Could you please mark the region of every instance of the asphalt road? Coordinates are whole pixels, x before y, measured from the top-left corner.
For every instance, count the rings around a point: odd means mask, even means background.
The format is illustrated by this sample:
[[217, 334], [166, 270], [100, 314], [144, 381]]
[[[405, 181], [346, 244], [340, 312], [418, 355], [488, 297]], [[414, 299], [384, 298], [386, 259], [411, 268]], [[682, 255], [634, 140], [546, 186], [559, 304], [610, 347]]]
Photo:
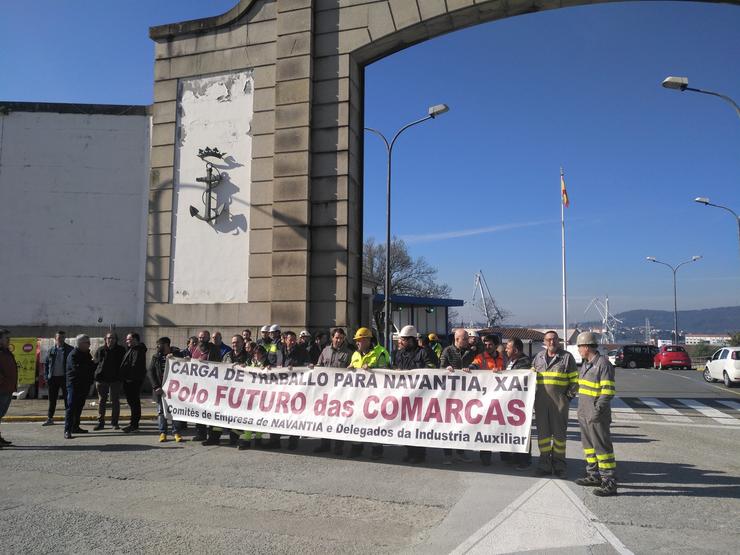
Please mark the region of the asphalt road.
[[313, 455], [316, 440], [303, 439], [297, 452], [241, 451], [226, 446], [204, 447], [193, 442], [159, 444], [153, 422], [146, 422], [145, 434], [127, 435], [108, 429], [63, 441], [61, 426], [42, 427], [37, 423], [2, 423], [2, 434], [15, 445], [0, 449], [0, 552], [8, 553], [154, 552], [369, 553], [505, 553], [522, 551], [556, 553], [736, 553], [740, 540], [736, 518], [740, 512], [740, 391], [704, 383], [699, 372], [618, 369], [613, 431], [621, 486], [618, 498], [599, 499], [571, 482], [583, 472], [579, 435], [573, 413], [568, 438], [569, 480], [538, 479], [529, 472], [517, 472], [499, 462], [487, 469], [474, 462], [442, 467], [440, 453], [430, 452], [429, 462], [421, 467], [402, 464], [403, 448], [387, 447], [385, 460], [379, 462]]

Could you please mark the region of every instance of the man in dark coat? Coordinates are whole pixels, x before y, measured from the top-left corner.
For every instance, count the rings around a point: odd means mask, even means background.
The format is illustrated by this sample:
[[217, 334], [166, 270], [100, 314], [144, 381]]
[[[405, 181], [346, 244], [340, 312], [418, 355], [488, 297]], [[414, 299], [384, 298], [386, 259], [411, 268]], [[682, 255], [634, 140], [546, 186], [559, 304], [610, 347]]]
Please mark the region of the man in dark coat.
[[118, 342], [117, 334], [109, 331], [104, 338], [105, 344], [98, 348], [94, 359], [97, 365], [94, 377], [99, 400], [98, 423], [94, 430], [100, 430], [104, 429], [107, 402], [110, 397], [112, 407], [111, 424], [114, 429], [119, 429], [120, 397], [122, 386], [120, 373], [122, 361], [126, 351]]
[[[276, 366], [288, 368], [307, 366], [313, 367], [306, 349], [304, 345], [298, 343], [295, 332], [291, 331], [286, 331], [283, 335], [283, 339], [279, 345], [276, 357]], [[298, 445], [299, 436], [288, 436], [288, 450], [295, 450]], [[279, 447], [279, 436], [275, 435], [277, 442], [273, 438], [273, 434], [271, 434], [271, 447]]]
[[[156, 349], [156, 353], [152, 356], [147, 373], [157, 404], [158, 425], [160, 434], [159, 442], [163, 442], [167, 441], [168, 427], [164, 397], [163, 385], [167, 363], [167, 358], [171, 355], [177, 357], [181, 356], [179, 349], [171, 347], [171, 340], [167, 337], [162, 337], [157, 340]], [[173, 427], [174, 439], [178, 443], [183, 440], [182, 436], [183, 422], [181, 421], [173, 420]]]
[[55, 424], [53, 418], [55, 413], [59, 391], [61, 390], [66, 411], [67, 403], [66, 378], [65, 378], [67, 358], [74, 348], [65, 342], [66, 334], [63, 330], [58, 330], [55, 336], [55, 344], [48, 352], [45, 362], [45, 379], [47, 383], [48, 391], [48, 404], [47, 419], [41, 426], [47, 426]]
[[122, 361], [120, 374], [123, 382], [123, 390], [131, 411], [131, 417], [130, 424], [122, 429], [124, 433], [139, 432], [139, 424], [141, 416], [141, 388], [146, 375], [146, 357], [147, 347], [141, 342], [138, 333], [131, 332], [126, 335], [126, 343], [127, 349]]
[[87, 430], [80, 428], [80, 421], [81, 415], [87, 395], [92, 384], [95, 368], [95, 364], [90, 353], [90, 338], [86, 335], [78, 335], [76, 339], [76, 346], [70, 354], [67, 360], [66, 372], [67, 402], [65, 413], [64, 435], [65, 439], [72, 439], [72, 433], [87, 433]]

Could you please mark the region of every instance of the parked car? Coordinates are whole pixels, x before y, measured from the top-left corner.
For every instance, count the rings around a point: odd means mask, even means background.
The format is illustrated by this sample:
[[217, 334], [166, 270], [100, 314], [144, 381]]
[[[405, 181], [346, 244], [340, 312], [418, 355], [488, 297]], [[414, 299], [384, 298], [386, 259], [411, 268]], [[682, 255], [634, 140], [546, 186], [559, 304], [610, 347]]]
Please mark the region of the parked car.
[[616, 355], [618, 351], [617, 349], [612, 349], [614, 350], [609, 350], [607, 353], [607, 357], [609, 361], [612, 365], [616, 365]]
[[707, 362], [703, 375], [706, 382], [723, 381], [725, 386], [729, 388], [740, 383], [740, 347], [725, 347], [716, 351]]
[[652, 345], [638, 344], [626, 345], [619, 347], [615, 356], [615, 366], [626, 368], [651, 368], [653, 363], [654, 357], [658, 352], [658, 348]]
[[691, 360], [684, 347], [677, 345], [663, 345], [654, 357], [653, 363], [653, 367], [658, 369], [669, 368], [680, 368], [691, 369]]

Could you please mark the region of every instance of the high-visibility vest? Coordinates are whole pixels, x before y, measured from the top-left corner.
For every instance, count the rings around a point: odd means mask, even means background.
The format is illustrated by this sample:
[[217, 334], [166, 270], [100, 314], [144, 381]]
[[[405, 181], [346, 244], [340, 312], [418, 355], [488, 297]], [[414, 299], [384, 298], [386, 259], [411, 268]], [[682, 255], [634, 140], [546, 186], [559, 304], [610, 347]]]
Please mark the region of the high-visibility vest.
[[495, 358], [490, 354], [484, 351], [476, 356], [474, 360], [473, 359], [473, 364], [477, 366], [482, 369], [497, 370], [503, 370], [503, 358], [499, 353]]
[[442, 356], [441, 355], [443, 348], [440, 342], [435, 342], [432, 347], [438, 359]]
[[390, 356], [387, 350], [380, 345], [377, 345], [364, 355], [358, 350], [353, 353], [350, 365], [353, 368], [359, 369], [365, 367], [372, 368], [387, 367], [390, 360]]

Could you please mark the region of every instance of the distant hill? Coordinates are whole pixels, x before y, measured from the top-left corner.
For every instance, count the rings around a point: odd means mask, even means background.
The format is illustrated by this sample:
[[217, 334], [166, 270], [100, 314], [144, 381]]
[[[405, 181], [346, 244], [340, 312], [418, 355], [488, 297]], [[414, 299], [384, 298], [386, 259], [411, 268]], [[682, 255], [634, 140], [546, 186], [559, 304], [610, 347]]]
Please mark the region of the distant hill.
[[[709, 309], [678, 311], [679, 329], [691, 333], [721, 333], [740, 330], [740, 306], [722, 307]], [[655, 329], [673, 329], [673, 311], [653, 310], [633, 310], [616, 314], [617, 318], [623, 321], [622, 327], [635, 327], [644, 326], [646, 317], [650, 322], [650, 326]]]

